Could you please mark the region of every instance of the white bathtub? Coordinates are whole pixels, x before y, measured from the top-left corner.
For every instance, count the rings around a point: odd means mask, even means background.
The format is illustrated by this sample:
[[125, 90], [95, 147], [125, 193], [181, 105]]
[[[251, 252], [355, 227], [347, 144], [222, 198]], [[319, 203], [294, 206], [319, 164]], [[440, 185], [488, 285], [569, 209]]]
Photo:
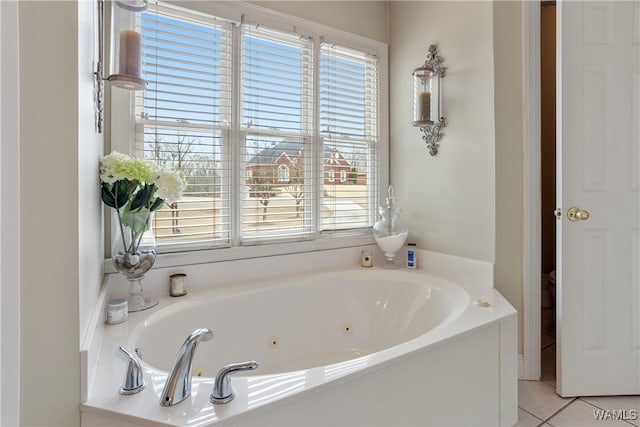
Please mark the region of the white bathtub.
[[169, 369], [176, 350], [192, 330], [208, 326], [214, 333], [214, 340], [199, 346], [195, 365], [200, 375], [213, 376], [225, 364], [247, 360], [257, 360], [261, 366], [254, 375], [282, 373], [324, 366], [347, 361], [384, 350], [418, 337], [441, 325], [452, 321], [462, 313], [469, 302], [468, 294], [460, 287], [441, 279], [430, 278], [404, 271], [370, 270], [318, 274], [309, 277], [275, 281], [258, 289], [237, 292], [231, 295], [213, 295], [203, 300], [178, 302], [152, 314], [132, 332], [128, 348], [140, 348], [146, 363], [162, 370]]
[[[513, 425], [517, 420], [515, 329], [515, 312], [494, 289], [466, 289], [452, 282], [424, 272], [360, 269], [318, 274], [219, 288], [211, 291], [193, 292], [181, 299], [165, 298], [159, 308], [132, 315], [125, 324], [104, 327], [101, 352], [91, 391], [82, 411], [83, 425], [143, 425], [149, 423], [192, 426], [211, 425]], [[213, 340], [199, 344], [195, 357], [192, 397], [169, 409], [158, 404], [168, 369], [180, 344], [192, 330], [208, 326], [215, 334]], [[237, 397], [229, 404], [215, 405], [208, 402], [215, 374], [224, 364], [255, 359], [261, 366], [250, 374], [231, 377]], [[124, 375], [125, 364], [114, 355], [118, 345], [141, 350], [147, 388], [135, 396], [119, 396], [118, 390]], [[480, 297], [491, 302], [491, 307], [481, 307], [472, 303]]]

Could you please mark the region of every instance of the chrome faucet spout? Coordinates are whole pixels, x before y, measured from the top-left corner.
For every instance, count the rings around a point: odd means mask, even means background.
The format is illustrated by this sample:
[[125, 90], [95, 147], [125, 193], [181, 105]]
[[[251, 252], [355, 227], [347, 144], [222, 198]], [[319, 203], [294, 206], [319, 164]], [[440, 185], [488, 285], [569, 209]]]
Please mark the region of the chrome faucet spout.
[[191, 394], [192, 372], [193, 357], [198, 343], [202, 341], [208, 341], [213, 338], [213, 332], [207, 328], [200, 328], [193, 331], [187, 338], [178, 351], [172, 366], [170, 370], [160, 399], [160, 405], [165, 406], [173, 406], [183, 401]]

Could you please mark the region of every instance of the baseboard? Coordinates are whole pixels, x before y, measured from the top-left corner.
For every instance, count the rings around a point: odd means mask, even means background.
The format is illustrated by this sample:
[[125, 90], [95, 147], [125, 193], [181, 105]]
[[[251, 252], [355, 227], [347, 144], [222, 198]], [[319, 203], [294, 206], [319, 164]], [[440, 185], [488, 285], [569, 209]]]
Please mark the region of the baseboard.
[[107, 288], [106, 284], [108, 276], [105, 276], [96, 304], [92, 312], [81, 342], [80, 352], [81, 366], [81, 402], [86, 402], [90, 393], [90, 389], [94, 376], [102, 342], [102, 336], [104, 329], [97, 326], [105, 323], [105, 304]]

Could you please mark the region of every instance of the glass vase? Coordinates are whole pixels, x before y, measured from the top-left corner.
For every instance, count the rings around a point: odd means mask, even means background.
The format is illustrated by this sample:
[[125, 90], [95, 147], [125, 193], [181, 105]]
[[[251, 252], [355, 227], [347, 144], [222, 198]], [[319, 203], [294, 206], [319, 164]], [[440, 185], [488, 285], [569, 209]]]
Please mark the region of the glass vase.
[[152, 214], [145, 212], [130, 214], [125, 222], [114, 211], [112, 226], [112, 261], [116, 269], [126, 277], [129, 282], [128, 312], [135, 312], [148, 309], [158, 304], [157, 299], [145, 296], [143, 290], [142, 281], [146, 272], [150, 270], [156, 260], [156, 244], [152, 228]]

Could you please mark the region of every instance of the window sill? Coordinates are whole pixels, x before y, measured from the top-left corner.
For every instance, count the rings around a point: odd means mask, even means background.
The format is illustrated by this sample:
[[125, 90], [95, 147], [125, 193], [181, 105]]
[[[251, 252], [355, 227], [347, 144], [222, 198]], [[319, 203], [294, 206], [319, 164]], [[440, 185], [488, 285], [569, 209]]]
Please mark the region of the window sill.
[[[306, 241], [226, 248], [158, 254], [153, 268], [163, 268], [222, 262], [236, 260], [256, 258], [312, 252], [335, 249], [371, 245], [376, 243], [371, 234], [357, 236], [335, 236], [320, 238], [313, 241]], [[106, 258], [104, 264], [105, 274], [117, 273], [110, 258]]]

